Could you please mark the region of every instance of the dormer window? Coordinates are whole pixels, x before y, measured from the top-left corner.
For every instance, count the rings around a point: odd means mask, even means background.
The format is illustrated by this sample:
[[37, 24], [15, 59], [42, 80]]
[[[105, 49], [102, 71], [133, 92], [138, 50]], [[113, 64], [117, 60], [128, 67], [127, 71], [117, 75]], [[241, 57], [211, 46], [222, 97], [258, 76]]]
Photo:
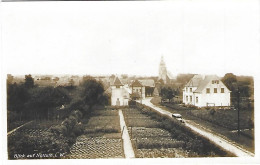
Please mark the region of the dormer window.
[[219, 80], [212, 80], [212, 84], [219, 84]]

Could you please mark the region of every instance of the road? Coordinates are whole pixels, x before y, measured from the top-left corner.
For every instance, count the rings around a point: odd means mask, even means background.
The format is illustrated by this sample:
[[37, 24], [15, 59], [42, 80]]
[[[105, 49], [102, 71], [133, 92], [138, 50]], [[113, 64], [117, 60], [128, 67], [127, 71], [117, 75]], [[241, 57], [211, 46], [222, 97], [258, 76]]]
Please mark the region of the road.
[[[226, 150], [234, 154], [239, 157], [253, 157], [254, 155], [254, 154], [241, 148], [240, 147], [235, 145], [231, 142], [226, 140], [219, 136], [212, 133], [211, 132], [201, 128], [196, 125], [196, 123], [190, 121], [186, 121], [185, 125], [190, 128], [194, 131], [200, 134], [208, 139], [217, 145]], [[156, 110], [162, 114], [169, 116], [170, 118], [172, 117], [172, 113], [168, 112], [169, 111], [164, 110], [159, 107], [155, 105], [150, 102], [151, 98], [147, 98], [142, 100], [142, 104], [144, 104]]]
[[134, 151], [132, 147], [132, 145], [128, 131], [127, 127], [125, 123], [124, 117], [122, 111], [123, 110], [119, 110], [120, 124], [122, 135], [123, 142], [123, 146], [124, 150], [125, 158], [134, 158], [135, 156]]

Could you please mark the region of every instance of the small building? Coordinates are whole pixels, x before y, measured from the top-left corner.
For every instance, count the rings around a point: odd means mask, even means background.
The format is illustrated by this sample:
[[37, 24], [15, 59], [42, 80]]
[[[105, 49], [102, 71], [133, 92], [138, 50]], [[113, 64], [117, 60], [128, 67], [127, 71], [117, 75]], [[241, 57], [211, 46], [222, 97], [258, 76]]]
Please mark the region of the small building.
[[126, 88], [119, 79], [120, 78], [116, 77], [115, 80], [111, 86], [111, 105], [114, 106], [126, 106], [128, 105], [129, 97], [129, 90], [126, 89]]
[[143, 85], [142, 84], [139, 80], [135, 80], [130, 86], [131, 87], [131, 91], [132, 95], [135, 95], [136, 94], [143, 99], [145, 98], [145, 86]]
[[194, 75], [194, 76], [185, 86], [183, 90], [183, 103], [186, 105], [193, 105], [198, 107], [215, 106], [230, 106], [230, 95], [231, 91], [225, 86], [218, 76], [214, 75], [203, 76], [201, 75]]
[[145, 97], [149, 97], [153, 96], [153, 92], [155, 88], [155, 81], [152, 79], [141, 79], [143, 80], [139, 80], [141, 84], [145, 87]]

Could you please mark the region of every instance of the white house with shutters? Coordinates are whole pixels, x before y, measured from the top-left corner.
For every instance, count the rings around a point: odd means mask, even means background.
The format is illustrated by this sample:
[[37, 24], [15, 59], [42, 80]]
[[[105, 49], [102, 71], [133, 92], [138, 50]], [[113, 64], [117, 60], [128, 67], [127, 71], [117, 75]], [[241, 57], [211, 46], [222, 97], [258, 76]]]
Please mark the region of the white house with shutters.
[[185, 86], [183, 90], [183, 103], [186, 105], [193, 105], [198, 107], [215, 106], [230, 106], [230, 95], [231, 91], [225, 86], [218, 76], [214, 75], [209, 75], [205, 76], [199, 75], [194, 75], [194, 76]]

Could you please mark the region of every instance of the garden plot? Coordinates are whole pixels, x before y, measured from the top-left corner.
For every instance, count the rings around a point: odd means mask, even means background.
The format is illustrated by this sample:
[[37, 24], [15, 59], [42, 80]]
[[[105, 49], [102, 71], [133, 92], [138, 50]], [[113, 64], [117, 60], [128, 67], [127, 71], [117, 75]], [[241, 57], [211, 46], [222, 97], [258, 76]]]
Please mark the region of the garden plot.
[[71, 158], [75, 159], [78, 158], [85, 159], [108, 158], [124, 158], [123, 144], [122, 143], [120, 125], [118, 111], [116, 110], [98, 110], [92, 114], [92, 116], [89, 120], [87, 124], [84, 124], [85, 127], [84, 134], [78, 137], [75, 144], [70, 148], [70, 153], [67, 158]]
[[22, 134], [29, 135], [31, 137], [41, 137], [42, 135], [42, 134], [46, 133], [51, 126], [54, 126], [59, 124], [61, 122], [55, 121], [34, 121], [24, 126], [12, 134], [12, 136], [15, 136], [17, 134], [24, 133]]
[[135, 109], [131, 109], [127, 110], [124, 110], [126, 122], [128, 127], [129, 134], [132, 140], [132, 143], [134, 147], [135, 151], [136, 157], [141, 158], [165, 157], [187, 157], [187, 152], [180, 148], [184, 147], [183, 146], [185, 142], [183, 141], [177, 140], [172, 138], [170, 132], [167, 131], [163, 129], [159, 128], [160, 123], [157, 121], [151, 119], [150, 117], [143, 114], [137, 110]]
[[181, 149], [173, 148], [164, 148], [166, 149], [162, 148], [164, 149], [137, 149], [136, 157], [139, 158], [170, 158], [174, 157], [177, 158], [181, 158], [188, 157], [188, 152]]
[[91, 117], [88, 123], [85, 128], [85, 133], [106, 132], [104, 133], [118, 133], [120, 132], [120, 128], [119, 117], [118, 115], [116, 116], [97, 116]]
[[155, 128], [159, 127], [159, 125], [160, 123], [156, 121], [152, 120], [151, 119], [149, 116], [146, 116], [141, 113], [138, 111], [134, 109], [128, 109], [124, 110], [125, 112], [124, 116], [127, 127], [144, 127]]
[[72, 146], [70, 151], [71, 153], [72, 154], [68, 157], [74, 159], [79, 158], [86, 159], [105, 158], [122, 158], [124, 157], [123, 153], [122, 140], [120, 139], [115, 139], [99, 137], [88, 137], [84, 135], [83, 135], [79, 137], [78, 136], [77, 142]]

